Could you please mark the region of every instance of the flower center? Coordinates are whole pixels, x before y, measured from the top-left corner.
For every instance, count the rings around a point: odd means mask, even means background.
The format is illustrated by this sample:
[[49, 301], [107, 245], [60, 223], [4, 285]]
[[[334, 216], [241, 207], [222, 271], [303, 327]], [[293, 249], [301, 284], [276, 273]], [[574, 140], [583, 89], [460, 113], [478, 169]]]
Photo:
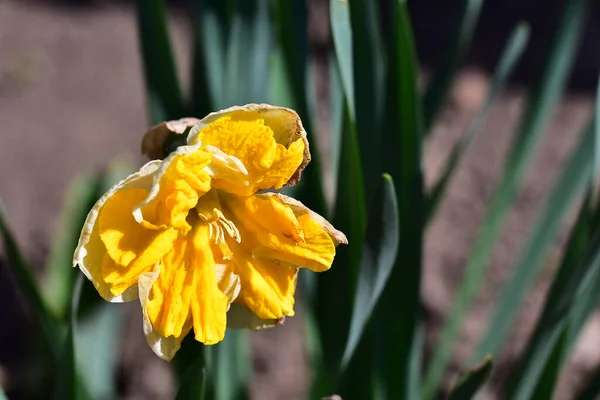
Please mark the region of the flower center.
[[225, 234], [227, 234], [237, 242], [240, 243], [241, 239], [240, 232], [232, 221], [226, 218], [221, 210], [221, 206], [216, 189], [212, 189], [204, 195], [200, 197], [196, 210], [201, 221], [209, 225], [209, 232], [211, 239], [215, 240], [215, 244], [225, 244]]

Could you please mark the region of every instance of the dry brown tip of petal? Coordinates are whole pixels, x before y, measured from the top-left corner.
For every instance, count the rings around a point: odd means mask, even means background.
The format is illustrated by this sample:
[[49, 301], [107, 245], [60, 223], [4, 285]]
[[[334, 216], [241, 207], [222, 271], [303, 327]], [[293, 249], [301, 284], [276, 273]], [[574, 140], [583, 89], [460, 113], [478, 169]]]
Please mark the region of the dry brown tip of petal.
[[193, 118], [183, 118], [178, 120], [168, 121], [163, 122], [151, 128], [144, 136], [142, 140], [142, 153], [146, 155], [151, 159], [164, 159], [167, 155], [165, 152], [165, 145], [169, 137], [174, 134], [178, 135], [186, 133], [190, 128], [197, 124], [200, 120]]

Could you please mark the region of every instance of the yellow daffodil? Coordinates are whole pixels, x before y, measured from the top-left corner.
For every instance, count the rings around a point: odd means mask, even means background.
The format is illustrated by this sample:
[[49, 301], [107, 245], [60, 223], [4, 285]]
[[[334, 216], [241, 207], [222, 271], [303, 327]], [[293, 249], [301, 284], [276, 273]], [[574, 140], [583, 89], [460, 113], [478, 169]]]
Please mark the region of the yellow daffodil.
[[[294, 314], [294, 296], [298, 266], [320, 272], [330, 269], [338, 243], [346, 243], [346, 237], [322, 218], [295, 200], [280, 194], [261, 191], [295, 184], [310, 158], [306, 134], [296, 113], [286, 108], [251, 104], [210, 114], [200, 121], [191, 118], [159, 124], [147, 133], [142, 144], [143, 152], [153, 159], [137, 172], [117, 184], [100, 198], [88, 215], [74, 255], [74, 262], [93, 283], [102, 297], [111, 303], [139, 299], [142, 304], [145, 336], [153, 351], [162, 358], [171, 360], [185, 336], [193, 329], [196, 341], [212, 345], [223, 339], [226, 327], [246, 327], [255, 329], [271, 326]], [[168, 154], [165, 149], [182, 138], [183, 144]]]

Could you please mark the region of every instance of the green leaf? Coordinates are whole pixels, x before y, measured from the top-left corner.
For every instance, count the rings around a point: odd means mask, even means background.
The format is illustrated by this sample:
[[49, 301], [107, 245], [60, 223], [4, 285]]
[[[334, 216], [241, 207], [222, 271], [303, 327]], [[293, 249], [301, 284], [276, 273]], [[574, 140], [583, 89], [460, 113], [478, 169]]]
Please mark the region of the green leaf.
[[58, 400], [73, 400], [82, 398], [78, 385], [79, 381], [77, 374], [77, 370], [75, 352], [75, 338], [79, 303], [84, 280], [83, 274], [80, 274], [77, 279], [72, 293], [73, 293], [68, 331], [60, 361], [57, 370], [57, 380], [55, 388], [54, 398]]
[[564, 362], [569, 349], [568, 338], [568, 324], [563, 328], [559, 337], [553, 348], [535, 389], [532, 397], [529, 397], [533, 400], [538, 400], [553, 399], [554, 390], [557, 384], [561, 368]]
[[205, 398], [212, 399], [212, 392], [211, 381], [212, 377], [208, 376], [212, 366], [208, 359], [209, 355], [207, 351], [207, 347], [200, 343], [195, 341], [193, 333], [186, 335], [183, 341], [180, 349], [177, 353], [173, 361], [173, 365], [178, 379], [179, 385], [176, 400], [201, 400]]
[[139, 0], [138, 5], [138, 27], [142, 58], [149, 101], [151, 119], [153, 124], [166, 120], [184, 117], [187, 112], [181, 92], [167, 28], [165, 6], [163, 0]]
[[492, 366], [492, 357], [488, 355], [484, 359], [480, 364], [473, 369], [461, 372], [449, 396], [448, 400], [468, 400], [473, 399], [479, 390], [485, 383], [491, 374]]
[[[85, 367], [78, 370], [81, 380], [93, 398], [98, 399], [116, 398], [118, 365], [120, 360], [124, 325], [125, 310], [106, 303], [102, 302], [96, 304], [85, 312], [81, 311], [75, 343], [77, 365]], [[91, 282], [85, 282], [84, 291], [95, 291]]]
[[476, 356], [486, 352], [496, 353], [515, 317], [519, 306], [525, 294], [532, 283], [544, 259], [547, 250], [557, 237], [565, 217], [570, 210], [575, 201], [579, 199], [586, 189], [591, 177], [593, 164], [593, 152], [594, 132], [591, 126], [586, 132], [579, 145], [566, 164], [561, 175], [553, 189], [536, 222], [533, 227], [532, 232], [500, 297], [497, 308], [494, 312], [483, 340], [476, 351]]
[[564, 328], [568, 304], [573, 304], [569, 296], [577, 280], [589, 267], [585, 262], [585, 258], [589, 252], [591, 231], [589, 205], [589, 193], [581, 207], [576, 223], [571, 232], [561, 264], [546, 298], [546, 302], [540, 317], [516, 368], [512, 378], [507, 386], [507, 393], [515, 393], [518, 387], [524, 395], [530, 396], [539, 380], [540, 375], [558, 341]]
[[439, 112], [445, 101], [450, 87], [454, 80], [459, 65], [469, 49], [481, 9], [483, 0], [461, 0], [459, 5], [458, 18], [454, 21], [454, 25], [452, 30], [448, 36], [448, 42], [444, 47], [446, 51], [443, 59], [436, 71], [434, 73], [427, 91], [424, 98], [424, 108], [425, 130], [426, 134], [431, 131], [431, 128]]
[[353, 121], [356, 121], [356, 113], [354, 84], [352, 35], [349, 6], [347, 1], [339, 0], [330, 0], [330, 20], [333, 40], [343, 88], [350, 115]]
[[329, 371], [334, 371], [339, 367], [346, 338], [350, 324], [351, 308], [356, 286], [361, 255], [366, 216], [366, 210], [359, 149], [356, 129], [346, 105], [344, 116], [344, 131], [342, 140], [341, 161], [344, 169], [339, 171], [337, 197], [333, 225], [347, 235], [349, 246], [339, 246], [336, 251], [336, 256], [332, 268], [325, 273], [318, 275], [317, 298], [315, 305], [315, 311], [321, 336], [325, 363]]
[[350, 10], [354, 96], [355, 118], [360, 146], [364, 181], [367, 195], [371, 196], [375, 189], [382, 170], [381, 150], [383, 133], [381, 128], [384, 109], [384, 75], [385, 69], [381, 25], [378, 11], [377, 2], [370, 0], [355, 0], [347, 2]]
[[214, 354], [212, 368], [215, 374], [212, 378], [214, 387], [215, 400], [228, 400], [245, 399], [249, 398], [249, 387], [252, 368], [250, 342], [249, 332], [242, 330], [236, 330], [232, 329], [227, 331], [225, 339], [214, 348]]
[[203, 117], [213, 110], [228, 107], [225, 97], [226, 83], [226, 52], [231, 26], [231, 20], [229, 7], [231, 2], [224, 0], [195, 0], [196, 7], [192, 22], [194, 37], [194, 51], [192, 85], [193, 110], [196, 116]]
[[25, 298], [31, 310], [42, 333], [45, 344], [53, 360], [58, 361], [61, 353], [61, 346], [63, 335], [57, 320], [50, 312], [40, 293], [31, 269], [16, 242], [9, 228], [3, 203], [0, 198], [0, 233], [9, 265], [18, 286]]
[[66, 193], [66, 198], [50, 252], [46, 269], [46, 277], [44, 281], [43, 292], [48, 305], [60, 319], [70, 313], [69, 309], [75, 280], [80, 271], [72, 267], [73, 253], [77, 245], [81, 230], [88, 213], [98, 198], [101, 184], [101, 177], [97, 174], [81, 174], [71, 183]]
[[8, 400], [8, 399], [1, 386], [0, 387], [0, 400]]
[[202, 359], [199, 359], [190, 364], [181, 379], [181, 384], [176, 396], [176, 400], [204, 400], [206, 396], [207, 376], [206, 367]]
[[267, 101], [267, 84], [268, 80], [272, 30], [269, 6], [269, 0], [247, 0], [236, 2], [230, 30], [226, 56], [226, 71], [225, 104], [221, 105], [217, 104], [218, 109], [236, 104], [263, 103]]
[[421, 98], [417, 86], [417, 60], [412, 30], [405, 3], [401, 1], [392, 1], [390, 15], [391, 21], [387, 39], [388, 66], [385, 85], [387, 91], [383, 142], [385, 146], [383, 150], [384, 168], [393, 177], [397, 196], [400, 225], [400, 234], [398, 256], [384, 293], [378, 317], [388, 320], [381, 335], [384, 340], [379, 352], [383, 365], [380, 370], [384, 375], [380, 380], [388, 387], [384, 388], [388, 398], [409, 399], [420, 398], [420, 363], [422, 348], [421, 330], [419, 321], [423, 231], [424, 227], [424, 198], [421, 166], [422, 132]]
[[436, 211], [440, 201], [443, 197], [447, 186], [454, 174], [459, 163], [466, 152], [470, 144], [481, 130], [483, 124], [497, 100], [504, 87], [507, 80], [511, 75], [524, 50], [528, 42], [530, 29], [528, 25], [521, 23], [514, 30], [504, 50], [494, 74], [492, 81], [491, 88], [484, 102], [470, 122], [464, 134], [454, 147], [450, 156], [445, 166], [443, 174], [432, 190], [428, 200], [428, 219], [432, 218]]
[[523, 173], [539, 143], [541, 134], [562, 92], [571, 67], [584, 22], [585, 10], [585, 0], [565, 1], [565, 10], [544, 70], [527, 106], [520, 128], [510, 150], [502, 178], [495, 192], [471, 256], [465, 270], [465, 277], [460, 286], [453, 306], [441, 335], [438, 347], [429, 366], [425, 379], [426, 399], [432, 399], [439, 386], [450, 355], [451, 348], [464, 315], [478, 290], [485, 274], [485, 268], [495, 244], [506, 213], [517, 192]]
[[366, 325], [369, 320], [389, 277], [397, 256], [399, 231], [398, 225], [397, 202], [393, 181], [389, 175], [384, 174], [380, 180], [379, 187], [370, 204], [370, 210], [362, 252], [362, 256], [349, 333], [340, 370], [343, 371], [350, 361], [357, 346]]

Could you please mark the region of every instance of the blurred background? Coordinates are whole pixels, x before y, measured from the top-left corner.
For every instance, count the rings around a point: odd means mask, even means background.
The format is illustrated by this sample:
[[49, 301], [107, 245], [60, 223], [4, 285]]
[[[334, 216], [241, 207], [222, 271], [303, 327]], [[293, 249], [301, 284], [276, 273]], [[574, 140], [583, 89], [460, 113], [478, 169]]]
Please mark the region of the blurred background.
[[[0, 190], [11, 227], [40, 280], [70, 183], [81, 172], [105, 169], [116, 157], [138, 168], [145, 161], [140, 154], [140, 138], [150, 125], [144, 85], [133, 1], [83, 0], [0, 0]], [[481, 132], [460, 165], [438, 210], [424, 237], [424, 279], [421, 294], [426, 325], [426, 345], [433, 343], [447, 313], [501, 169], [512, 136], [523, 109], [524, 96], [543, 66], [544, 56], [561, 10], [555, 0], [486, 0], [472, 44], [424, 150], [424, 170], [426, 187], [437, 181], [451, 149], [486, 96], [490, 83], [490, 73], [517, 22], [526, 20], [531, 26], [531, 39], [512, 79], [491, 111]], [[600, 64], [600, 4], [594, 2], [569, 83], [569, 90], [560, 102], [495, 247], [485, 285], [462, 328], [450, 365], [454, 372], [460, 370], [485, 327], [485, 319], [525, 239], [538, 206], [545, 197], [591, 112]], [[284, 326], [251, 335], [253, 348], [252, 399], [306, 399], [309, 387], [304, 337], [299, 320], [304, 316], [300, 308], [297, 317], [288, 319]], [[129, 399], [168, 399], [174, 396], [171, 368], [147, 347], [141, 328], [139, 304], [123, 304], [125, 340], [119, 346], [118, 398]], [[35, 365], [23, 355], [30, 351], [30, 337], [37, 335], [31, 317], [10, 275], [4, 252], [0, 252], [0, 384], [12, 400], [27, 397], [18, 376]], [[444, 55], [447, 35], [459, 10], [458, 2], [446, 0], [408, 0], [423, 84]], [[327, 57], [332, 46], [328, 0], [309, 1], [309, 49], [317, 76], [318, 122], [314, 132], [324, 156], [325, 183], [331, 185], [331, 166], [328, 160], [329, 90]], [[511, 368], [515, 355], [522, 349], [540, 311], [568, 232], [564, 232], [554, 246], [546, 268], [529, 294], [499, 364], [498, 381]], [[557, 399], [568, 399], [600, 362], [600, 314], [596, 313], [588, 322], [572, 352], [555, 394]], [[170, 34], [183, 87], [189, 87], [192, 42], [188, 0], [168, 1]], [[492, 386], [486, 398], [496, 398]]]

